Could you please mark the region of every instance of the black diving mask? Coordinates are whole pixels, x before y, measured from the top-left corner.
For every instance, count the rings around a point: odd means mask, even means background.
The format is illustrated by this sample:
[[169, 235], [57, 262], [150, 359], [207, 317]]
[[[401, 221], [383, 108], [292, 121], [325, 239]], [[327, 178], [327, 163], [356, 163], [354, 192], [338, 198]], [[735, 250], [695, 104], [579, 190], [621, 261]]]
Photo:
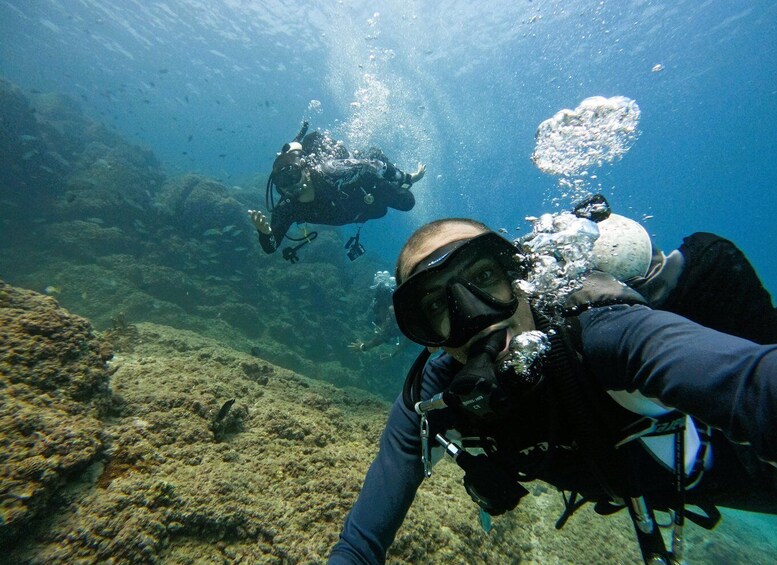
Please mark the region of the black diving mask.
[[285, 191], [290, 188], [298, 184], [302, 179], [303, 167], [297, 164], [290, 164], [273, 173], [273, 181], [280, 189]]
[[288, 144], [284, 145], [282, 152], [275, 160], [273, 164], [271, 179], [275, 185], [286, 192], [291, 188], [297, 185], [301, 182], [306, 162], [299, 143], [292, 147]]
[[398, 325], [403, 334], [416, 343], [427, 346], [460, 347], [485, 328], [510, 317], [516, 311], [518, 302], [512, 290], [512, 281], [525, 274], [518, 251], [510, 242], [493, 232], [488, 232], [471, 239], [456, 241], [442, 247], [421, 261], [412, 272], [410, 277], [394, 291], [393, 300]]

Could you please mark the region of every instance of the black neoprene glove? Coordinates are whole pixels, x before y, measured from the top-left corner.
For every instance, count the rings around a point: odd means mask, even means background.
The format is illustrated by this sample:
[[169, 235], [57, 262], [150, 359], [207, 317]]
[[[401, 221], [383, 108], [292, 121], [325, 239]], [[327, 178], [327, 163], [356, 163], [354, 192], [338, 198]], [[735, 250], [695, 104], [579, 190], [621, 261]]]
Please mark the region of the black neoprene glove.
[[466, 491], [477, 504], [492, 516], [500, 515], [515, 508], [522, 497], [529, 492], [499, 464], [485, 455], [476, 456], [463, 452], [456, 461], [465, 472], [464, 483]]

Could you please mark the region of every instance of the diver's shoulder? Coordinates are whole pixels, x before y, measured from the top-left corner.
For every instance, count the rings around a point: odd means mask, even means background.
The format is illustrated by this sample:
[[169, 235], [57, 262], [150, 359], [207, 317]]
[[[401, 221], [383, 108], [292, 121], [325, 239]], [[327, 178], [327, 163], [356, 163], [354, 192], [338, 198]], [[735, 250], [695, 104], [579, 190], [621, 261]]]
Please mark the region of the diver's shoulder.
[[440, 375], [458, 371], [464, 366], [450, 355], [446, 353], [442, 353], [430, 359], [426, 366], [426, 373], [439, 374]]

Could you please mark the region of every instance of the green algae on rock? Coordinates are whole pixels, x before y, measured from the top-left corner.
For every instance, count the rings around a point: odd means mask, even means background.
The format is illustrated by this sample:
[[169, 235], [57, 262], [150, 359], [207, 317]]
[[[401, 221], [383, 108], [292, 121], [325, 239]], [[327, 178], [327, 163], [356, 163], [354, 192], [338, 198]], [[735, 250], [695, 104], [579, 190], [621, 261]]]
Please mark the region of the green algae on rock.
[[0, 545], [5, 544], [38, 514], [43, 511], [55, 491], [68, 479], [94, 461], [102, 447], [102, 426], [99, 417], [107, 411], [110, 394], [107, 384], [109, 376], [106, 362], [112, 355], [110, 350], [94, 336], [88, 320], [69, 314], [53, 298], [13, 287], [0, 280], [0, 433], [3, 448], [0, 452]]
[[[192, 332], [148, 323], [138, 323], [135, 346], [113, 360], [111, 384], [115, 397], [111, 417], [104, 422], [105, 453], [100, 462], [87, 469], [82, 480], [37, 525], [32, 536], [22, 539], [8, 556], [16, 562], [47, 563], [322, 563], [337, 539], [343, 520], [360, 490], [365, 473], [376, 452], [390, 404], [361, 391], [347, 391], [295, 373]], [[434, 478], [424, 482], [388, 556], [391, 563], [638, 563], [640, 558], [627, 515], [604, 518], [585, 508], [561, 531], [554, 531], [554, 522], [563, 509], [559, 496], [544, 485], [536, 484], [514, 513], [497, 518], [489, 536], [479, 529], [477, 509], [461, 487], [461, 469], [445, 461], [436, 466]], [[238, 398], [225, 420], [235, 415], [239, 422], [218, 440], [210, 428], [227, 399]], [[755, 540], [735, 563], [764, 563], [769, 547]], [[703, 533], [689, 525], [690, 555], [711, 556], [701, 544]], [[725, 547], [726, 533], [720, 531], [720, 544]]]

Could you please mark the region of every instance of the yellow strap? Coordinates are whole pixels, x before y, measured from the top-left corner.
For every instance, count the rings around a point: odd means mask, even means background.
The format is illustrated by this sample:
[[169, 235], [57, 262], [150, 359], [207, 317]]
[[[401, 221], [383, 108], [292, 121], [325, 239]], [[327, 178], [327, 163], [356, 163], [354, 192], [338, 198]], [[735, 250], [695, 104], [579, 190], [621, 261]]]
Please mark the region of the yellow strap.
[[304, 225], [302, 229], [303, 233], [303, 238], [309, 242], [312, 241], [308, 239], [309, 236], [307, 227], [308, 229], [307, 223], [304, 223]]

